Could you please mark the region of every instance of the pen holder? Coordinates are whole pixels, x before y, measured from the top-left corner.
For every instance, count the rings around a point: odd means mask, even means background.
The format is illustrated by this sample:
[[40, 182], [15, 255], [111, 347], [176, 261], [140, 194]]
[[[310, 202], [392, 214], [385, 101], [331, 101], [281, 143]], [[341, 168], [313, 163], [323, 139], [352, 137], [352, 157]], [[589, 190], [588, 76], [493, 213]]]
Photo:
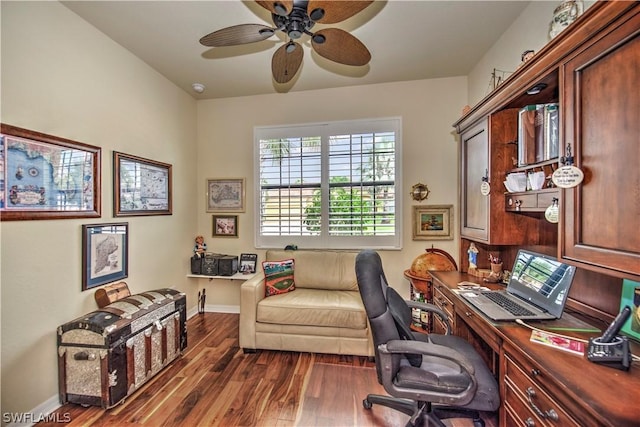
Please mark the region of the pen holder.
[[503, 265], [502, 263], [496, 263], [498, 264], [492, 263], [490, 265], [492, 274], [496, 274], [500, 275], [502, 273], [502, 269]]

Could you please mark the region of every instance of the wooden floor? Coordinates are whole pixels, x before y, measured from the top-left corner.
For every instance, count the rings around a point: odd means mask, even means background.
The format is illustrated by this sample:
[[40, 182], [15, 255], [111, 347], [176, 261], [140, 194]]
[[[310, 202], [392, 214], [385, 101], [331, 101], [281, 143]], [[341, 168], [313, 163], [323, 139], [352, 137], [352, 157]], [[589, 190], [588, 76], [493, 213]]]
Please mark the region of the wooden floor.
[[[93, 407], [85, 408], [79, 405], [67, 404], [58, 409], [59, 419], [71, 418], [70, 426], [273, 426], [404, 426], [410, 417], [379, 405], [367, 410], [362, 407], [362, 400], [369, 393], [386, 394], [376, 381], [375, 364], [365, 357], [330, 355], [262, 350], [252, 354], [244, 354], [238, 345], [238, 314], [204, 313], [187, 321], [188, 347], [184, 354], [121, 404], [109, 410]], [[470, 420], [447, 421], [450, 426], [471, 426]], [[487, 426], [495, 425], [494, 420], [487, 420]], [[40, 422], [39, 426], [55, 425]]]

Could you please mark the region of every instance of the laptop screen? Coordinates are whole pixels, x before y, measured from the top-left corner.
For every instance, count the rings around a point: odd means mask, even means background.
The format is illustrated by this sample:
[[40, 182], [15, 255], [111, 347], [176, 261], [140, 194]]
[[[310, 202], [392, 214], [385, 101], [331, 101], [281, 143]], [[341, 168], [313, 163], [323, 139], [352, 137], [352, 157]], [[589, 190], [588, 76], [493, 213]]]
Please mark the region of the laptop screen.
[[515, 294], [557, 317], [561, 317], [569, 290], [575, 273], [575, 267], [563, 263], [552, 257], [521, 249], [518, 253], [513, 266], [511, 275], [507, 289], [508, 292]]

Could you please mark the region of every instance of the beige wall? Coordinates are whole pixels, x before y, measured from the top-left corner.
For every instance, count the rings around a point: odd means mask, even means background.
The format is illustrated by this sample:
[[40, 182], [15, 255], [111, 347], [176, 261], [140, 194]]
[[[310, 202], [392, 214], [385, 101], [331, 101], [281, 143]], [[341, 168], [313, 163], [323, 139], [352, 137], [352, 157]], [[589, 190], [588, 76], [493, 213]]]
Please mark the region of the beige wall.
[[[528, 6], [509, 28], [482, 58], [468, 76], [469, 91], [468, 96], [470, 106], [475, 104], [491, 92], [490, 81], [493, 69], [512, 71], [516, 70], [521, 61], [521, 54], [526, 50], [533, 50], [537, 52], [549, 42], [549, 32], [554, 10], [560, 3], [560, 1], [535, 0], [530, 2]], [[596, 2], [589, 0], [582, 3], [585, 10]], [[506, 74], [507, 78], [511, 74]]]
[[[254, 250], [254, 214], [253, 126], [305, 123], [398, 116], [402, 117], [402, 166], [400, 171], [404, 185], [402, 194], [403, 246], [402, 251], [386, 251], [382, 254], [387, 276], [392, 285], [408, 296], [408, 282], [402, 274], [415, 257], [433, 245], [450, 253], [457, 258], [457, 219], [454, 228], [455, 239], [447, 241], [413, 241], [411, 229], [411, 206], [417, 204], [409, 196], [410, 187], [419, 182], [429, 185], [431, 193], [428, 199], [420, 204], [452, 204], [457, 214], [458, 182], [457, 154], [458, 148], [451, 124], [459, 118], [461, 110], [466, 101], [466, 78], [458, 77], [312, 91], [203, 101], [198, 102], [198, 192], [203, 195], [198, 200], [198, 231], [207, 237], [208, 250], [233, 254]], [[205, 179], [216, 177], [245, 177], [247, 182], [247, 211], [239, 216], [239, 239], [211, 238], [211, 215], [205, 212]], [[239, 305], [239, 285], [226, 280], [202, 281], [199, 286], [206, 287], [208, 295], [215, 295], [215, 305]], [[263, 252], [257, 251], [263, 260]]]
[[[33, 409], [57, 395], [56, 327], [96, 308], [92, 291], [81, 292], [81, 224], [126, 221], [130, 230], [129, 283], [132, 293], [162, 287], [173, 287], [188, 292], [189, 305], [194, 306], [196, 288], [186, 277], [197, 217], [194, 210], [196, 173], [196, 101], [145, 64], [57, 2], [2, 2], [2, 67], [1, 122], [102, 147], [102, 218], [89, 220], [1, 221], [1, 266], [2, 412], [25, 412]], [[112, 154], [114, 150], [173, 164], [173, 216], [112, 218]]]

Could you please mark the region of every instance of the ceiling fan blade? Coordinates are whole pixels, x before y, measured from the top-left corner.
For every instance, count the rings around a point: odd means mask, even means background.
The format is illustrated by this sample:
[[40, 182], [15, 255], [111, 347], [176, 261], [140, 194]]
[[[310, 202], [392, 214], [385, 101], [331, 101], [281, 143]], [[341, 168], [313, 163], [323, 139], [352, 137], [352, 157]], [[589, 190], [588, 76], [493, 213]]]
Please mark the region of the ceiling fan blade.
[[214, 47], [232, 46], [237, 45], [256, 42], [264, 40], [272, 36], [274, 32], [272, 28], [261, 24], [242, 24], [221, 29], [204, 36], [200, 39], [200, 43], [205, 46]]
[[[358, 13], [374, 2], [372, 1], [346, 1], [324, 0], [310, 0], [308, 3], [307, 11], [312, 20], [318, 23], [325, 24], [333, 24], [345, 20]], [[321, 17], [317, 19], [313, 18], [316, 17], [321, 16]]]
[[[272, 72], [274, 80], [280, 84], [289, 82], [296, 74], [300, 67], [303, 57], [303, 50], [301, 45], [295, 42], [292, 41], [280, 47], [274, 54], [272, 58]], [[292, 50], [289, 53], [288, 49]]]
[[277, 15], [286, 16], [292, 11], [293, 7], [293, 0], [272, 0], [262, 1], [256, 0], [256, 3], [273, 13]]
[[[315, 51], [321, 56], [332, 61], [346, 65], [359, 66], [365, 65], [371, 60], [371, 54], [363, 43], [354, 36], [343, 30], [336, 28], [327, 28], [316, 32], [312, 38], [312, 45]], [[318, 43], [316, 40], [324, 38], [324, 43]]]

